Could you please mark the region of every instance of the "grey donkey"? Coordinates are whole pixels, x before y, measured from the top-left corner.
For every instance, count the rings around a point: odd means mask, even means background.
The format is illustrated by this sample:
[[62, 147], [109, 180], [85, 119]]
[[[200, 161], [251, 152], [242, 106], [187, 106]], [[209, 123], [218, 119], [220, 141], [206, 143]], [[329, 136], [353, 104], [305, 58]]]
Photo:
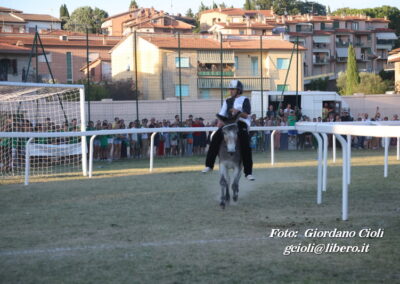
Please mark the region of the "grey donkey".
[[[242, 164], [238, 138], [238, 127], [237, 122], [240, 113], [238, 113], [232, 118], [226, 118], [217, 114], [217, 117], [224, 122], [225, 126], [222, 127], [222, 132], [224, 138], [220, 146], [219, 153], [219, 169], [220, 175], [221, 197], [220, 207], [224, 210], [226, 203], [230, 202], [230, 194], [229, 189], [231, 185], [233, 193], [233, 200], [235, 203], [238, 199], [239, 186], [239, 182], [241, 175], [242, 168]], [[231, 184], [230, 179], [229, 170], [233, 168], [233, 181]]]

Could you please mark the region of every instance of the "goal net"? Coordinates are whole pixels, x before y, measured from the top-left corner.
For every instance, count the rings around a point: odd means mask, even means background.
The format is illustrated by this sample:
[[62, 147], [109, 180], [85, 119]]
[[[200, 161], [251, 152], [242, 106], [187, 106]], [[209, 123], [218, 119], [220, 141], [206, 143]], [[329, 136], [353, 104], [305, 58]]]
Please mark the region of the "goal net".
[[[46, 137], [47, 134], [85, 131], [84, 106], [84, 93], [83, 86], [77, 85], [44, 84], [26, 83], [6, 83], [0, 82], [0, 174], [2, 178], [19, 178], [25, 173], [26, 164], [29, 162], [30, 176], [45, 176], [72, 173], [78, 173], [86, 163], [86, 137], [73, 136], [69, 137]], [[30, 158], [26, 159], [28, 152]]]

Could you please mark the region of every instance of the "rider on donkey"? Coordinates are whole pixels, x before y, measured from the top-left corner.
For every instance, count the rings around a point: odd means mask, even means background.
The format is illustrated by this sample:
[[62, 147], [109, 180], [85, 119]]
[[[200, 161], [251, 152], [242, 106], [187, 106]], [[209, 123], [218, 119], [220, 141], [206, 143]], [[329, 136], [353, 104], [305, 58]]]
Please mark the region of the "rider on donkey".
[[[232, 80], [229, 85], [229, 87], [231, 97], [224, 101], [223, 105], [219, 113], [220, 116], [230, 118], [239, 113], [238, 128], [238, 137], [243, 164], [245, 177], [249, 180], [253, 181], [255, 179], [252, 174], [252, 169], [253, 165], [252, 158], [252, 154], [250, 146], [250, 140], [249, 133], [251, 108], [249, 99], [242, 95], [243, 91], [243, 84], [238, 80]], [[223, 123], [219, 120], [219, 128], [214, 135], [210, 144], [206, 159], [205, 167], [201, 172], [206, 173], [212, 171], [223, 137], [222, 129]]]

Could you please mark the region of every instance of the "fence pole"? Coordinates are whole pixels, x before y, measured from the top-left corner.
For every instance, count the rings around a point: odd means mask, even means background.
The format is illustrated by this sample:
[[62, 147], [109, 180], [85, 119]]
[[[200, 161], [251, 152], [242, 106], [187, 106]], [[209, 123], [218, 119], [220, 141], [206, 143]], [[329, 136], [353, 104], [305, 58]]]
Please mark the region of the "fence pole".
[[261, 81], [260, 85], [261, 93], [261, 118], [264, 117], [263, 99], [263, 49], [262, 38], [262, 34], [260, 37], [260, 69]]
[[87, 72], [87, 91], [88, 109], [88, 121], [92, 120], [91, 119], [90, 96], [90, 81], [89, 62], [89, 30], [87, 26], [86, 29], [86, 54]]
[[221, 90], [220, 88], [221, 96], [221, 107], [223, 104], [223, 43], [222, 34], [221, 32], [219, 33], [220, 37], [220, 84]]
[[135, 29], [134, 33], [133, 38], [134, 36], [134, 55], [135, 73], [135, 85], [136, 103], [136, 119], [139, 123], [139, 110], [138, 95], [139, 97], [138, 90], [138, 81], [137, 58], [137, 34]]
[[181, 74], [181, 48], [180, 31], [178, 34], [178, 59], [179, 57], [178, 64], [178, 68], [179, 86], [179, 92], [180, 110], [180, 127], [183, 127], [182, 122], [182, 92], [181, 79], [182, 81]]

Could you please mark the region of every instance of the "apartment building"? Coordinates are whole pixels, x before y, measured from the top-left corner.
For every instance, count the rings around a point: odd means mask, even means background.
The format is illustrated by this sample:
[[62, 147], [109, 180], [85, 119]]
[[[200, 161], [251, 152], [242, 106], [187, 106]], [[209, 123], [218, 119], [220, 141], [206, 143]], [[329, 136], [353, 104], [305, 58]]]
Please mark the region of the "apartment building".
[[389, 53], [388, 62], [388, 66], [387, 70], [393, 70], [395, 73], [395, 93], [400, 93], [400, 48], [398, 48], [393, 50]]
[[4, 7], [0, 7], [0, 29], [2, 33], [34, 33], [37, 26], [38, 31], [47, 31], [61, 29], [61, 20], [57, 18], [50, 15], [42, 14], [31, 14], [23, 13], [22, 11]]
[[178, 32], [183, 33], [191, 33], [194, 27], [195, 26], [179, 19], [184, 19], [180, 16], [170, 16], [162, 11], [158, 11], [153, 8], [140, 8], [136, 9], [133, 9], [127, 12], [115, 15], [105, 19], [101, 27], [104, 34], [116, 36], [126, 35], [134, 31], [152, 33], [174, 33]]
[[[86, 65], [87, 54], [86, 41], [86, 35], [81, 33], [62, 31], [55, 31], [40, 35], [52, 73], [57, 82], [62, 83], [73, 83], [85, 78], [84, 70], [80, 70]], [[27, 76], [28, 81], [35, 81], [35, 69], [38, 68], [38, 72], [42, 81], [49, 81], [51, 78], [40, 44], [38, 47], [39, 54], [38, 59], [38, 66], [36, 66], [36, 60], [32, 58], [30, 69], [28, 75], [28, 62], [34, 40], [34, 34], [20, 34], [0, 33], [0, 70], [7, 70], [8, 76], [0, 76], [1, 80], [21, 82]], [[93, 62], [89, 68], [92, 69], [98, 66], [98, 61], [107, 62], [107, 58], [109, 67], [109, 50], [119, 42], [120, 37], [109, 37], [89, 34], [89, 61]], [[105, 66], [102, 72], [108, 72], [108, 78], [112, 72]]]
[[276, 15], [270, 10], [250, 12], [242, 9], [216, 9], [200, 14], [200, 25], [204, 31], [233, 35], [253, 35], [283, 33], [287, 34], [291, 42], [298, 41], [300, 45], [306, 48], [303, 65], [306, 83], [315, 78], [328, 76], [335, 80], [338, 73], [346, 69], [348, 54], [347, 49], [350, 44], [354, 45], [359, 71], [376, 72], [377, 73], [383, 69], [389, 52], [393, 47], [397, 37], [394, 31], [388, 28], [389, 21], [385, 18], [373, 18], [362, 15], [344, 16], [283, 15], [283, 16]]
[[[211, 36], [187, 35], [181, 35], [179, 44], [176, 36], [142, 34], [137, 37], [137, 61], [135, 65], [133, 40], [132, 35], [123, 39], [111, 50], [112, 74], [113, 80], [135, 78], [135, 66], [137, 64], [138, 86], [141, 94], [141, 98], [146, 100], [175, 99], [181, 94], [183, 98], [196, 99], [220, 98], [221, 94], [220, 85], [226, 88], [232, 79], [240, 79], [244, 85], [244, 94], [249, 95], [251, 91], [260, 90], [262, 79], [263, 90], [296, 90], [296, 69], [289, 70], [288, 77], [285, 85], [285, 78], [288, 70], [293, 44], [279, 36], [262, 39], [263, 51], [261, 59], [260, 46], [260, 41], [256, 40], [224, 39], [222, 45], [222, 66], [221, 62], [221, 48], [220, 39]], [[298, 90], [303, 90], [303, 75], [302, 64], [299, 64], [298, 81]], [[300, 46], [299, 61], [301, 63], [305, 49]], [[179, 83], [179, 64], [181, 68], [181, 83]], [[296, 65], [296, 57], [291, 63]]]

